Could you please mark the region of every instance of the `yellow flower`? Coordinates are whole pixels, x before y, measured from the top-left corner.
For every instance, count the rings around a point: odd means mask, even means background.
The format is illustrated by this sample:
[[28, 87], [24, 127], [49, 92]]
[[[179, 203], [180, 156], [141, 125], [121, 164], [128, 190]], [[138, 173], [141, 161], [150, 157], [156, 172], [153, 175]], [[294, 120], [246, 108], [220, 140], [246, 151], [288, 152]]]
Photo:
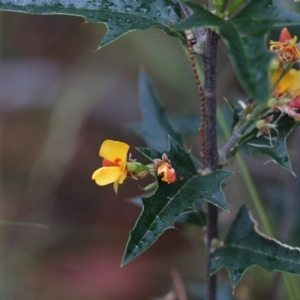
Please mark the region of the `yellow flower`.
[[100, 148], [99, 154], [103, 159], [102, 167], [98, 169], [93, 173], [92, 178], [98, 185], [102, 186], [113, 183], [113, 187], [116, 194], [118, 189], [118, 184], [122, 184], [127, 176], [127, 169], [126, 165], [127, 159], [127, 154], [130, 147], [125, 143], [117, 141], [105, 140], [102, 144]]

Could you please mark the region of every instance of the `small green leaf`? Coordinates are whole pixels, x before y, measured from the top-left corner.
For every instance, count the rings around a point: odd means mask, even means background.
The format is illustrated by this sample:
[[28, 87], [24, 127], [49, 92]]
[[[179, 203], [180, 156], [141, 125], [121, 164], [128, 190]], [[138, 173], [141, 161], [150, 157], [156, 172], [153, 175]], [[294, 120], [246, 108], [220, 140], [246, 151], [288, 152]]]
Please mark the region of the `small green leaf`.
[[[123, 258], [122, 265], [127, 264], [151, 246], [163, 232], [172, 227], [177, 217], [181, 214], [196, 211], [193, 204], [197, 200], [205, 200], [225, 210], [229, 209], [224, 194], [221, 189], [221, 182], [226, 178], [232, 174], [232, 172], [222, 171], [217, 171], [208, 175], [203, 176], [199, 175], [188, 153], [184, 151], [174, 139], [170, 138], [170, 147], [168, 152], [166, 153], [171, 162], [172, 166], [176, 170], [177, 182], [169, 184], [158, 179], [158, 188], [154, 195], [147, 198], [143, 198], [143, 210], [135, 226], [130, 235]], [[143, 148], [138, 148], [138, 150], [151, 160], [162, 157], [163, 153], [153, 149]]]
[[268, 67], [273, 54], [266, 49], [265, 44], [266, 34], [275, 26], [279, 26], [296, 25], [300, 24], [300, 15], [284, 9], [273, 6], [272, 0], [253, 0], [232, 19], [228, 21], [223, 20], [214, 15], [200, 6], [192, 3], [183, 3], [193, 11], [193, 15], [176, 26], [176, 30], [191, 29], [205, 27], [216, 29], [217, 33], [220, 35], [227, 47], [228, 54], [231, 60], [238, 78], [247, 93], [256, 100], [263, 103], [267, 98], [269, 94], [269, 80]]
[[217, 272], [220, 268], [225, 267], [228, 269], [231, 283], [234, 289], [237, 285], [245, 271], [250, 267], [257, 264], [268, 271], [281, 271], [296, 274], [300, 274], [300, 249], [291, 247], [283, 244], [260, 233], [257, 229], [257, 225], [246, 206], [244, 204], [239, 211], [233, 224], [229, 231], [228, 235], [224, 241], [224, 245], [216, 250], [210, 255], [211, 259], [211, 274]]
[[133, 30], [147, 30], [152, 27], [156, 27], [171, 35], [183, 38], [182, 34], [174, 30], [174, 24], [180, 20], [180, 13], [178, 4], [176, 0], [155, 0], [151, 1], [145, 0], [126, 1], [112, 0], [57, 0], [53, 1], [35, 0], [0, 0], [0, 10], [18, 12], [47, 15], [56, 14], [81, 16], [85, 18], [87, 23], [104, 23], [108, 26], [108, 31], [99, 46], [103, 46], [115, 40], [121, 36]]
[[247, 137], [241, 141], [239, 148], [241, 150], [248, 155], [267, 155], [275, 161], [279, 165], [293, 173], [292, 167], [288, 153], [286, 147], [286, 139], [289, 134], [293, 129], [293, 128], [299, 124], [299, 122], [295, 122], [291, 117], [285, 116], [278, 121], [276, 129], [277, 129], [278, 133], [271, 129], [271, 136], [272, 140], [270, 142], [270, 138], [267, 134], [256, 137], [258, 130], [256, 129]]

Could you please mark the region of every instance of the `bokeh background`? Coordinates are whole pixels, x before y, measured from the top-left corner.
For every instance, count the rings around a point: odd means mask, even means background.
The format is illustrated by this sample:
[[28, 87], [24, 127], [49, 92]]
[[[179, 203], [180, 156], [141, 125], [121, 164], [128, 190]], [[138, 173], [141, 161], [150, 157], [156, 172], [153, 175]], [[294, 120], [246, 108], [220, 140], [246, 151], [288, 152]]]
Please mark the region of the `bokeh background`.
[[[96, 51], [107, 28], [102, 24], [85, 24], [83, 18], [66, 16], [39, 16], [2, 12], [0, 16], [1, 53], [0, 70], [0, 186], [0, 251], [0, 299], [7, 300], [128, 300], [161, 299], [172, 287], [172, 269], [178, 271], [191, 299], [202, 299], [206, 279], [205, 249], [202, 240], [205, 230], [191, 225], [178, 225], [177, 229], [166, 232], [152, 248], [125, 267], [119, 268], [128, 236], [141, 210], [126, 200], [142, 193], [135, 181], [127, 180], [115, 196], [112, 186], [99, 187], [91, 179], [91, 174], [102, 164], [97, 152], [104, 139], [121, 140], [133, 146], [146, 146], [142, 139], [129, 129], [129, 125], [141, 121], [138, 103], [138, 74], [141, 67], [145, 69], [163, 103], [173, 118], [199, 111], [197, 92], [189, 62], [180, 43], [157, 29], [130, 33], [112, 44]], [[299, 247], [299, 180], [272, 163], [265, 164], [267, 157], [249, 158], [243, 155], [276, 232], [276, 238]], [[280, 299], [282, 291], [280, 278], [257, 267], [250, 269], [232, 296], [226, 271], [220, 271], [219, 299]], [[219, 103], [230, 123], [230, 115], [223, 100], [224, 96], [233, 101], [246, 98], [234, 75], [231, 65], [227, 58], [224, 45], [219, 43], [219, 81], [218, 93]], [[240, 205], [245, 202], [256, 217], [257, 215], [241, 177], [238, 173], [227, 181], [225, 191], [232, 213], [220, 212], [220, 235], [223, 239]], [[294, 130], [288, 142], [295, 173], [300, 175], [299, 144], [299, 130]], [[187, 142], [196, 156], [199, 151], [198, 137], [188, 137]], [[276, 2], [300, 13], [299, 4], [288, 1]], [[24, 222], [24, 226], [17, 226], [3, 221]], [[300, 35], [299, 28], [293, 27], [290, 32]], [[276, 39], [280, 29], [272, 31], [272, 38]], [[220, 133], [220, 147], [225, 141]], [[229, 169], [239, 170], [234, 164]]]

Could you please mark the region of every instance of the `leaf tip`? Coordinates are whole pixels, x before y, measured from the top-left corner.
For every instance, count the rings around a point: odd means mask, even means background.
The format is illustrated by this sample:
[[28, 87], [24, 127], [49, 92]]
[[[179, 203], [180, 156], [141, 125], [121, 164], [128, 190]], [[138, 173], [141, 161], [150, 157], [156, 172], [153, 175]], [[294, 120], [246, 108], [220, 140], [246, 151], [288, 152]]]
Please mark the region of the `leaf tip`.
[[120, 266], [120, 268], [121, 268], [128, 264], [132, 259], [133, 258], [130, 258], [125, 254], [122, 259]]

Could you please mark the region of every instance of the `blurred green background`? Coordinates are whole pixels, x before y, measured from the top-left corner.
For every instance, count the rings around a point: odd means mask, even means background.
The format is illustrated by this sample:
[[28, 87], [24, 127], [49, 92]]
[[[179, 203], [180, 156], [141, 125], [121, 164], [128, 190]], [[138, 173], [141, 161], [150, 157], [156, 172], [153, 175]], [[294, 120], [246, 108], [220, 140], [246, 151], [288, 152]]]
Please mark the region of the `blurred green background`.
[[[50, 228], [22, 226], [0, 226], [0, 300], [133, 300], [158, 299], [167, 293], [172, 286], [170, 271], [175, 268], [180, 274], [189, 294], [189, 299], [201, 299], [206, 279], [205, 249], [202, 242], [203, 230], [194, 226], [177, 226], [178, 230], [171, 230], [165, 233], [151, 249], [123, 268], [119, 267], [128, 236], [141, 210], [125, 200], [141, 193], [136, 182], [129, 179], [121, 186], [117, 197], [111, 186], [99, 187], [91, 179], [91, 174], [102, 164], [97, 152], [104, 139], [121, 140], [133, 146], [146, 146], [141, 138], [128, 129], [128, 124], [140, 121], [137, 78], [140, 66], [145, 69], [164, 104], [172, 117], [198, 112], [199, 106], [195, 84], [188, 60], [179, 42], [156, 29], [145, 32], [134, 32], [97, 51], [98, 46], [107, 28], [103, 25], [85, 24], [83, 18], [60, 16], [36, 16], [6, 12], [0, 14], [1, 23], [0, 102], [1, 157], [0, 220], [7, 221], [32, 222], [45, 225]], [[272, 163], [264, 164], [269, 159], [265, 157], [244, 157], [276, 233], [276, 237], [295, 246], [299, 246], [299, 180]], [[220, 271], [220, 299], [283, 299], [275, 296], [278, 288], [278, 296], [282, 292], [279, 278], [256, 267], [248, 271], [232, 297], [226, 271]], [[225, 46], [220, 42], [219, 51], [218, 100], [230, 125], [230, 115], [223, 100], [224, 96], [233, 101], [246, 98], [235, 77], [231, 65], [226, 56]], [[232, 213], [220, 212], [220, 237], [224, 238], [240, 205], [244, 203], [256, 214], [241, 176], [238, 172], [226, 182], [225, 191]], [[300, 174], [299, 143], [299, 130], [295, 130], [289, 139], [289, 147], [295, 173]], [[199, 154], [199, 143], [197, 136], [186, 139], [194, 154]], [[300, 35], [299, 28], [291, 28], [291, 33]], [[272, 33], [273, 40], [278, 36], [279, 28]], [[220, 134], [220, 147], [225, 143]], [[230, 169], [239, 170], [234, 164]], [[138, 154], [132, 150], [133, 157]], [[288, 1], [282, 1], [285, 6]]]

